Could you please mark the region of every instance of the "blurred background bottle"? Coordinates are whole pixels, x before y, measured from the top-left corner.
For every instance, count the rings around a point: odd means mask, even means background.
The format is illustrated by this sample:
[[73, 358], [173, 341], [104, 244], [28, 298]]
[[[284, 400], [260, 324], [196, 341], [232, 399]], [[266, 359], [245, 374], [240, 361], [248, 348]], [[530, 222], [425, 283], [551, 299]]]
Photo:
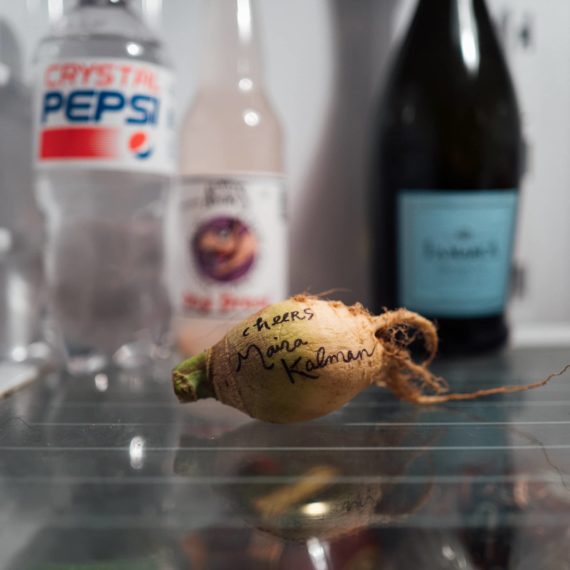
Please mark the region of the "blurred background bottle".
[[41, 356], [40, 327], [43, 306], [42, 297], [42, 265], [41, 261], [42, 227], [41, 217], [36, 205], [34, 194], [32, 160], [32, 126], [30, 93], [23, 83], [21, 75], [21, 55], [18, 40], [10, 27], [4, 20], [0, 20], [0, 224], [0, 360], [22, 361]]
[[371, 226], [374, 310], [381, 310], [382, 306], [404, 306], [438, 320], [442, 352], [468, 352], [495, 348], [505, 343], [508, 334], [504, 313], [507, 299], [519, 188], [523, 163], [523, 149], [518, 109], [512, 83], [484, 0], [420, 0], [409, 30], [394, 64], [381, 107], [375, 156], [376, 180], [371, 193]]
[[46, 267], [50, 308], [71, 372], [86, 373], [102, 368], [111, 360], [124, 367], [137, 366], [147, 361], [161, 341], [169, 320], [169, 309], [163, 281], [163, 208], [174, 164], [172, 102], [173, 79], [162, 45], [130, 9], [127, 0], [81, 0], [55, 25], [36, 50], [37, 195], [47, 219]]
[[182, 125], [180, 156], [180, 179], [169, 213], [169, 283], [176, 316], [175, 326], [180, 348], [185, 353], [194, 353], [217, 341], [232, 323], [270, 303], [283, 299], [287, 294], [287, 245], [283, 172], [283, 147], [281, 127], [264, 89], [261, 59], [257, 32], [254, 0], [209, 0], [207, 4], [204, 49], [197, 93]]

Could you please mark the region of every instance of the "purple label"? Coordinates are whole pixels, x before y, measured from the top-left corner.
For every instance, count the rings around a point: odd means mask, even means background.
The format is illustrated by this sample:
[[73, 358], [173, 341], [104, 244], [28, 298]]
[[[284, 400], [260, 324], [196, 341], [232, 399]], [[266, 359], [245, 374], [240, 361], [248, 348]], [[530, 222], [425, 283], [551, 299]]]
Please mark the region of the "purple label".
[[256, 237], [251, 228], [242, 221], [233, 217], [216, 217], [200, 225], [193, 237], [190, 246], [197, 267], [202, 275], [219, 282], [229, 282], [237, 280], [245, 276], [253, 267], [257, 257], [258, 245]]

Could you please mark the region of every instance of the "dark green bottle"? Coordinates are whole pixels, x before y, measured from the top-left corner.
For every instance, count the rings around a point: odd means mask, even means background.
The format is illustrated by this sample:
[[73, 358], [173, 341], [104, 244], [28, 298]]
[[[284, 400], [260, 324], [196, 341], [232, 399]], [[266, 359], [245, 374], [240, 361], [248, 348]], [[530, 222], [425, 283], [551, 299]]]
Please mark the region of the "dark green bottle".
[[511, 266], [517, 205], [523, 162], [523, 148], [519, 113], [513, 85], [484, 0], [420, 0], [416, 13], [394, 63], [380, 104], [374, 160], [374, 174], [370, 200], [373, 285], [373, 309], [378, 311], [384, 306], [405, 306], [438, 321], [443, 353], [474, 352], [500, 347], [508, 337], [505, 312]]

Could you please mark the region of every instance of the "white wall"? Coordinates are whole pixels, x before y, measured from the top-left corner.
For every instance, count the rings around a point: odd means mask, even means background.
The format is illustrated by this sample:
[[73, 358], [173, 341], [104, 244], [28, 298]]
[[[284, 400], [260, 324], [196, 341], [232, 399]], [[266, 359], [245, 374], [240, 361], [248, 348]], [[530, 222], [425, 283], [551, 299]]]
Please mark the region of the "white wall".
[[[570, 321], [570, 66], [569, 62], [570, 50], [570, 4], [565, 0], [548, 0], [538, 3], [533, 0], [495, 0], [494, 5], [508, 15], [506, 43], [520, 100], [528, 143], [528, 170], [523, 189], [517, 257], [519, 263], [524, 269], [524, 293], [513, 305], [513, 316], [519, 323], [555, 321]], [[526, 24], [531, 30], [531, 43], [526, 47], [520, 35]]]

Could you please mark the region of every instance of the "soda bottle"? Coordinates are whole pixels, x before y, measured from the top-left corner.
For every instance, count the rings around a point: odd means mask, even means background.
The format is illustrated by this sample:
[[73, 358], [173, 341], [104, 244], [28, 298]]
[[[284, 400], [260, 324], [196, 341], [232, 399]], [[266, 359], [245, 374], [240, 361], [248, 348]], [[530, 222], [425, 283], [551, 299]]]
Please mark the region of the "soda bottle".
[[79, 0], [72, 10], [58, 22], [39, 46], [36, 56], [37, 195], [47, 220], [46, 269], [51, 312], [71, 373], [91, 373], [113, 361], [124, 367], [138, 366], [147, 361], [161, 341], [169, 321], [169, 307], [163, 284], [163, 208], [174, 164], [172, 102], [173, 77], [162, 45], [130, 8], [127, 0]]
[[176, 313], [175, 325], [181, 350], [186, 353], [194, 353], [217, 341], [234, 322], [287, 295], [287, 247], [283, 174], [283, 146], [281, 126], [264, 89], [261, 58], [257, 35], [254, 0], [210, 0], [207, 4], [205, 48], [197, 93], [183, 123], [180, 153], [181, 177], [169, 210], [169, 282], [172, 302]]

